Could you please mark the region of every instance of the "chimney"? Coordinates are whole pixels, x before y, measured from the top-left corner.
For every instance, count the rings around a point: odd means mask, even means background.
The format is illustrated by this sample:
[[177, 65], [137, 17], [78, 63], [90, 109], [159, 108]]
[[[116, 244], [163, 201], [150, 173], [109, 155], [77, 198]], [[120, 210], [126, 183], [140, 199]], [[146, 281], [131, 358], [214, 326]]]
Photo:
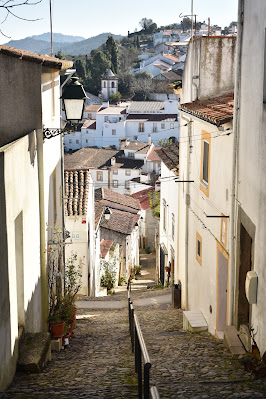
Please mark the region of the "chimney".
[[112, 157], [111, 160], [111, 166], [114, 166], [116, 162], [116, 158], [114, 157]]
[[151, 134], [149, 134], [148, 137], [148, 143], [150, 147], [151, 144]]
[[108, 108], [109, 106], [109, 101], [103, 101], [102, 104], [102, 108]]

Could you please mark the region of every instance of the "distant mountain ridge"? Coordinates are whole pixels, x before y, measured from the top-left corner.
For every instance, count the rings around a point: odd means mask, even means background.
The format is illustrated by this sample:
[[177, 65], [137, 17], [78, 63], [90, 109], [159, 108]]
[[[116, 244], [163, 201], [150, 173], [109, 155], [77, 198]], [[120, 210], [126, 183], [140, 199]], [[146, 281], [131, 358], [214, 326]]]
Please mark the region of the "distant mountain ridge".
[[[123, 36], [119, 35], [115, 35], [111, 33], [103, 33], [96, 36], [87, 39], [81, 40], [77, 40], [78, 36], [71, 36], [59, 34], [54, 34], [53, 37], [58, 39], [65, 40], [65, 42], [59, 41], [53, 41], [53, 50], [54, 54], [60, 51], [64, 54], [73, 55], [84, 55], [90, 53], [94, 49], [96, 49], [107, 41], [108, 36], [112, 36], [116, 40], [120, 40]], [[5, 45], [20, 49], [38, 53], [49, 54], [50, 52], [49, 40], [47, 39], [47, 35], [51, 35], [48, 33], [43, 33], [45, 34], [25, 38], [20, 40], [12, 40], [5, 44]], [[68, 38], [74, 38], [74, 41], [70, 42], [67, 42]]]
[[[53, 40], [54, 42], [63, 43], [71, 43], [78, 42], [84, 40], [85, 40], [85, 38], [80, 36], [65, 35], [60, 33], [53, 33]], [[50, 32], [49, 32], [38, 35], [34, 35], [29, 38], [31, 38], [35, 40], [42, 40], [48, 42], [50, 42]]]

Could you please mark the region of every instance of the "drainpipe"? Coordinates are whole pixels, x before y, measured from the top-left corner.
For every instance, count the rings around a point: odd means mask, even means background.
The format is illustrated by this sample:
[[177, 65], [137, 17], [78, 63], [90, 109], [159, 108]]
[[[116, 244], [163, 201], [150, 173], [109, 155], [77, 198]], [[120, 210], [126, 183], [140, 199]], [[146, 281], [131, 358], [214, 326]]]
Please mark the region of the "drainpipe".
[[[189, 250], [188, 246], [189, 240], [189, 216], [190, 194], [190, 183], [186, 183], [186, 200], [185, 198], [186, 206], [186, 211], [185, 232], [185, 310], [188, 310], [188, 256]], [[188, 126], [188, 131], [187, 152], [187, 156], [186, 175], [184, 179], [189, 180], [190, 155], [191, 135], [191, 126], [192, 122], [191, 118], [189, 119], [182, 116], [183, 119], [187, 122]]]
[[40, 251], [41, 273], [41, 292], [42, 314], [42, 330], [47, 332], [48, 328], [49, 301], [48, 284], [47, 272], [46, 263], [46, 231], [45, 218], [44, 195], [44, 172], [43, 168], [44, 164], [43, 157], [43, 133], [42, 129], [36, 129], [37, 143], [38, 165], [39, 191], [39, 203], [40, 225]]
[[229, 325], [232, 325], [235, 321], [233, 317], [234, 313], [234, 302], [235, 298], [234, 294], [236, 277], [236, 270], [235, 266], [236, 258], [236, 249], [235, 244], [236, 240], [235, 233], [235, 222], [236, 204], [238, 175], [237, 174], [237, 158], [238, 146], [240, 107], [241, 69], [242, 50], [243, 32], [244, 6], [244, 0], [238, 0], [238, 31], [237, 38], [235, 78], [234, 105], [233, 131], [234, 133], [233, 149], [232, 162], [232, 183], [231, 206], [230, 242], [230, 257], [229, 280]]

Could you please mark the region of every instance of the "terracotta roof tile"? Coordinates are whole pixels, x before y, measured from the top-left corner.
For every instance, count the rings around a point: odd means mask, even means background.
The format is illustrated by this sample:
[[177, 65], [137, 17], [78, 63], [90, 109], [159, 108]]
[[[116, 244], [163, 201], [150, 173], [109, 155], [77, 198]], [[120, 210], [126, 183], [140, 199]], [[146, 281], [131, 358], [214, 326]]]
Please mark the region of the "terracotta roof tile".
[[170, 171], [171, 170], [175, 175], [179, 176], [179, 143], [174, 143], [174, 144], [164, 147], [163, 147], [159, 150], [156, 151], [158, 155]]
[[134, 198], [133, 199], [130, 195], [122, 194], [118, 193], [106, 188], [102, 188], [102, 199], [108, 201], [125, 206], [126, 206], [135, 210], [139, 210], [140, 208], [140, 204], [138, 200]]
[[0, 46], [0, 54], [2, 54], [18, 58], [23, 60], [40, 64], [43, 66], [58, 69], [60, 70], [69, 68], [73, 66], [73, 61], [63, 60], [53, 57], [47, 55], [39, 54], [36, 53], [14, 48], [9, 46], [1, 45]]
[[100, 168], [106, 166], [111, 166], [111, 158], [118, 154], [119, 152], [118, 150], [114, 150], [98, 148], [93, 148], [87, 147], [89, 148], [83, 148], [71, 154], [65, 154], [64, 158], [65, 170], [70, 170], [83, 169], [83, 170], [91, 168]]
[[151, 151], [147, 157], [147, 160], [153, 161], [157, 161], [160, 162], [161, 160], [161, 159], [158, 155], [156, 151], [161, 149], [161, 147], [153, 147]]
[[233, 119], [234, 105], [234, 94], [226, 94], [222, 96], [204, 100], [197, 100], [193, 102], [189, 103], [185, 103], [180, 105], [180, 110], [188, 113], [214, 124], [218, 126], [230, 121]]
[[141, 208], [142, 210], [146, 210], [150, 208], [149, 193], [150, 192], [155, 190], [155, 188], [153, 187], [148, 187], [150, 188], [146, 189], [140, 191], [133, 194], [132, 197], [139, 200], [140, 202]]
[[69, 216], [76, 215], [87, 215], [88, 199], [90, 179], [90, 175], [89, 171], [79, 170], [74, 171], [65, 171], [64, 177], [65, 179], [65, 214]]
[[170, 54], [163, 54], [163, 56], [175, 62], [178, 62], [179, 60], [179, 58]]
[[111, 215], [109, 220], [104, 219], [106, 218], [101, 218], [100, 226], [103, 228], [121, 233], [127, 235], [131, 234], [132, 230], [135, 228], [135, 224], [138, 222], [139, 216], [138, 214], [135, 214], [128, 212], [115, 209], [111, 208]]
[[97, 200], [93, 201], [95, 202], [94, 206], [95, 216], [95, 229], [97, 229], [99, 223], [103, 212], [105, 208], [105, 205], [99, 201], [95, 201]]
[[87, 106], [86, 105], [85, 110], [87, 112], [98, 112], [102, 107], [102, 105], [100, 104], [91, 104]]

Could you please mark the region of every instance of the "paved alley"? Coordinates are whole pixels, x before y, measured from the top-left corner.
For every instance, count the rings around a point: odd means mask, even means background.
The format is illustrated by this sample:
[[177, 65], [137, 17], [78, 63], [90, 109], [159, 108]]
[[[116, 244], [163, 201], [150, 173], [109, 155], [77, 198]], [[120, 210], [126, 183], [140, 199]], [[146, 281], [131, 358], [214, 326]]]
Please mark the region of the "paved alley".
[[[190, 399], [209, 398], [266, 398], [266, 380], [255, 380], [250, 373], [246, 373], [237, 359], [233, 358], [223, 344], [206, 332], [194, 334], [182, 330], [182, 311], [171, 307], [171, 289], [143, 289], [145, 285], [154, 285], [155, 262], [154, 255], [142, 254], [143, 273], [132, 283], [132, 294], [135, 310], [138, 316], [151, 361], [151, 385], [157, 385], [161, 399], [192, 398]], [[70, 345], [59, 353], [53, 353], [53, 358], [40, 374], [27, 374], [17, 373], [12, 385], [4, 394], [0, 395], [1, 399], [25, 398], [57, 398], [61, 399], [74, 398], [100, 399], [123, 398], [137, 398], [137, 381], [134, 369], [134, 356], [131, 352], [131, 346], [128, 328], [127, 299], [126, 286], [118, 289], [114, 295], [97, 299], [83, 298], [78, 301], [77, 327]]]

